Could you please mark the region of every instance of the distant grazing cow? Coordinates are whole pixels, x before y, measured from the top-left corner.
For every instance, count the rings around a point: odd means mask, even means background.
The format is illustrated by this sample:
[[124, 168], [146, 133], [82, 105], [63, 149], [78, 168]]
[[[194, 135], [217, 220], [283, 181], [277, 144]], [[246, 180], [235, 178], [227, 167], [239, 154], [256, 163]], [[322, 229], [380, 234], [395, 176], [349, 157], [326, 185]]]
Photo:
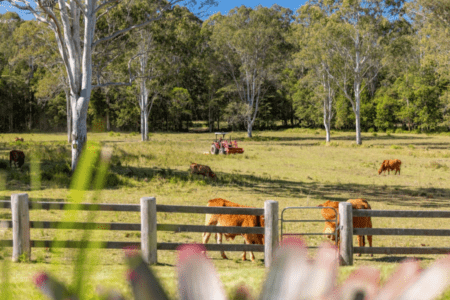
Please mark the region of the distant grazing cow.
[[213, 180], [217, 180], [216, 174], [213, 172], [209, 166], [193, 163], [191, 163], [190, 168], [190, 173], [193, 174], [197, 174], [212, 178]]
[[24, 163], [25, 157], [24, 153], [22, 151], [18, 150], [14, 150], [10, 151], [10, 169], [11, 167], [11, 163], [14, 162], [14, 165], [17, 167], [21, 168]]
[[[263, 215], [259, 216], [251, 215], [240, 215], [218, 214], [206, 214], [205, 225], [212, 226], [230, 226], [253, 227], [265, 227], [264, 217]], [[209, 200], [207, 206], [212, 207], [250, 207], [242, 205], [220, 198]], [[264, 244], [264, 234], [242, 234], [246, 244]], [[202, 234], [204, 244], [208, 243], [211, 233], [206, 232]], [[232, 241], [238, 234], [224, 233], [227, 240], [231, 239]], [[216, 233], [217, 244], [222, 244], [222, 233]], [[242, 260], [246, 260], [246, 251], [243, 252]], [[253, 261], [256, 259], [252, 251], [251, 254], [251, 260]], [[221, 254], [224, 259], [228, 258], [222, 250]]]
[[[323, 208], [321, 212], [323, 217], [327, 220], [333, 220], [333, 222], [329, 221], [325, 221], [324, 233], [332, 233], [335, 231], [336, 227], [334, 220], [336, 218], [334, 210], [329, 208]], [[353, 217], [353, 228], [372, 228], [371, 217]], [[371, 209], [371, 208], [367, 201], [363, 199], [351, 199], [346, 201], [351, 203], [353, 209]], [[319, 205], [321, 207], [331, 207], [335, 208], [338, 214], [338, 225], [339, 223], [339, 202], [329, 200], [324, 203]], [[365, 247], [365, 240], [364, 236], [357, 235], [357, 238], [359, 247]], [[372, 246], [372, 236], [367, 236], [368, 241], [371, 248]], [[334, 241], [335, 239], [334, 235], [328, 235], [327, 237]], [[339, 232], [338, 234], [338, 240], [339, 238]], [[359, 256], [361, 254], [356, 254]], [[373, 256], [373, 254], [370, 255]]]
[[18, 141], [22, 141], [23, 143], [24, 139], [20, 137], [16, 137], [15, 139], [16, 143]]
[[393, 172], [395, 169], [395, 175], [397, 174], [397, 170], [400, 176], [400, 172], [401, 162], [399, 159], [395, 159], [393, 160], [384, 160], [379, 170], [378, 171], [379, 175], [380, 175], [382, 171], [384, 174], [387, 169], [389, 175], [390, 173], [391, 169]]

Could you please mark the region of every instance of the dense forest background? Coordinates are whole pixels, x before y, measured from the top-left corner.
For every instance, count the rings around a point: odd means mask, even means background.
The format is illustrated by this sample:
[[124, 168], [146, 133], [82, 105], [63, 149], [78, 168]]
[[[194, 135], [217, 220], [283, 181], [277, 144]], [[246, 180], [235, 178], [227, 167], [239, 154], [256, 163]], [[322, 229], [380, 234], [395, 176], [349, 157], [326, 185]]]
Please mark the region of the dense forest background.
[[[405, 131], [426, 132], [450, 130], [450, 5], [445, 1], [390, 1], [388, 5], [363, 5], [361, 1], [330, 1], [312, 0], [295, 12], [279, 6], [250, 8], [243, 6], [235, 8], [226, 15], [216, 14], [203, 21], [184, 8], [177, 7], [161, 19], [144, 28], [130, 32], [95, 48], [93, 67], [94, 90], [89, 104], [88, 123], [90, 131], [141, 131], [141, 110], [139, 103], [143, 88], [148, 99], [148, 122], [150, 131], [186, 131], [200, 122], [211, 129], [247, 130], [250, 123], [253, 129], [273, 129], [281, 127], [305, 127], [353, 131], [359, 122], [362, 131]], [[68, 125], [67, 110], [68, 86], [65, 71], [54, 35], [45, 24], [34, 21], [24, 21], [17, 14], [9, 12], [0, 16], [0, 132], [66, 131]], [[100, 36], [121, 28], [123, 20], [138, 18], [142, 3], [136, 0], [132, 7], [120, 8], [106, 19], [98, 20], [97, 31]], [[102, 83], [128, 81], [130, 85], [102, 85]]]

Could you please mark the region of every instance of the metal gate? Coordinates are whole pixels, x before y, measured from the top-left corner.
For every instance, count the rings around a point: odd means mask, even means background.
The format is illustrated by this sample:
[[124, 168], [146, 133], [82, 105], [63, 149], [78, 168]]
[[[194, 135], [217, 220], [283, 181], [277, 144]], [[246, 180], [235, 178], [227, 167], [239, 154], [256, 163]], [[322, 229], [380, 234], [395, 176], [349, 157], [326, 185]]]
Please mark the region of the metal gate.
[[[335, 219], [334, 219], [335, 224], [337, 224], [337, 221], [338, 213], [336, 209], [332, 207], [320, 207], [314, 206], [312, 207], [287, 207], [282, 210], [280, 219], [281, 223], [280, 225], [281, 231], [280, 240], [282, 241], [283, 240], [283, 236], [300, 235], [334, 235], [335, 239], [335, 244], [337, 248], [338, 244], [338, 226], [336, 225], [334, 232], [332, 233], [300, 233], [302, 232], [296, 233], [283, 233], [283, 227], [284, 223], [295, 222], [332, 222], [333, 220], [327, 220], [323, 219], [317, 220], [305, 220], [301, 219], [289, 220], [284, 219], [283, 215], [286, 210], [301, 209], [318, 209], [329, 208], [334, 210], [335, 212]], [[310, 248], [318, 248], [316, 247], [307, 247]]]

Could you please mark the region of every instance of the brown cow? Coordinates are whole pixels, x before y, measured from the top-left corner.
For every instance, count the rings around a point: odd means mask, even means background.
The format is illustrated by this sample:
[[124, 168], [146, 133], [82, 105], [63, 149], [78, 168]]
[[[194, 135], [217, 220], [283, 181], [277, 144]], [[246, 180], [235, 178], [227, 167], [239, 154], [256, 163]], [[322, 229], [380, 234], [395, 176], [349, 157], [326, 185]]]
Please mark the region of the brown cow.
[[[353, 217], [353, 228], [372, 228], [371, 217]], [[351, 199], [346, 201], [351, 203], [353, 209], [371, 209], [369, 203], [364, 199]], [[323, 208], [321, 212], [323, 217], [327, 220], [334, 220], [336, 216], [334, 210], [329, 208]], [[339, 223], [339, 202], [329, 200], [324, 203], [319, 205], [321, 207], [331, 207], [335, 208], [338, 214], [338, 225]], [[326, 221], [323, 233], [333, 233], [336, 228], [335, 222]], [[357, 238], [359, 247], [365, 247], [365, 240], [364, 236], [357, 235]], [[372, 236], [367, 236], [368, 241], [371, 248], [372, 246]], [[328, 238], [334, 241], [335, 239], [334, 235], [327, 235]], [[360, 257], [360, 253], [356, 255]], [[338, 240], [339, 238], [339, 231], [338, 233]], [[370, 255], [373, 256], [373, 254]]]
[[213, 180], [217, 180], [216, 174], [213, 172], [209, 166], [193, 163], [191, 163], [190, 168], [190, 173], [193, 174], [197, 174], [209, 177], [213, 179]]
[[395, 175], [397, 174], [397, 170], [400, 176], [400, 172], [401, 162], [399, 159], [395, 159], [393, 160], [384, 160], [379, 170], [378, 171], [379, 175], [383, 172], [385, 173], [387, 169], [389, 175], [391, 170], [394, 171], [395, 169]]
[[24, 139], [20, 137], [16, 137], [15, 140], [16, 142], [19, 141], [23, 142], [24, 140]]
[[[205, 225], [211, 226], [230, 226], [253, 227], [265, 227], [264, 217], [263, 215], [259, 216], [251, 215], [240, 215], [218, 214], [206, 214]], [[207, 206], [212, 207], [250, 207], [242, 205], [220, 198], [216, 198], [208, 201]], [[242, 234], [246, 244], [264, 244], [264, 234]], [[203, 244], [208, 243], [211, 233], [206, 232], [202, 235]], [[227, 240], [234, 240], [235, 236], [240, 234], [224, 233]], [[217, 244], [222, 244], [222, 233], [216, 233]], [[246, 251], [243, 252], [242, 260], [246, 260]], [[251, 254], [251, 260], [253, 261], [256, 259], [252, 251]], [[222, 250], [221, 254], [224, 259], [228, 258]]]
[[15, 166], [21, 168], [24, 163], [25, 157], [24, 153], [22, 151], [18, 150], [14, 150], [10, 151], [10, 169], [13, 161]]

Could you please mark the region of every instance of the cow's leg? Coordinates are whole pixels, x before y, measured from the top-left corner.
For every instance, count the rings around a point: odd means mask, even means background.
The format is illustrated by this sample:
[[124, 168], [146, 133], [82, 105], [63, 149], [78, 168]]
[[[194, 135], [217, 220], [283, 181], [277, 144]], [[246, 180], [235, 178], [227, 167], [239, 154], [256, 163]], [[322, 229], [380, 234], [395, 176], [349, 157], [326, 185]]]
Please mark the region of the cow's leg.
[[[361, 247], [363, 247], [363, 236], [357, 235], [358, 246]], [[356, 256], [359, 256], [357, 257], [361, 256], [361, 253], [357, 253]]]
[[[372, 247], [372, 236], [370, 235], [371, 236], [368, 235], [367, 237], [369, 245], [369, 247]], [[373, 257], [373, 253], [371, 253], [370, 256]]]
[[211, 233], [209, 232], [204, 232], [202, 235], [202, 242], [203, 244], [207, 244], [209, 240]]
[[[250, 256], [253, 263], [255, 261], [255, 257], [253, 251], [250, 251]], [[255, 243], [250, 242], [244, 235], [244, 242], [245, 244], [249, 244], [250, 245]], [[243, 260], [246, 260], [246, 251], [244, 251], [243, 256]]]
[[[217, 233], [216, 236], [217, 244], [222, 244], [222, 235], [221, 233]], [[221, 255], [223, 259], [228, 259], [224, 252], [225, 251], [221, 251]]]
[[[250, 257], [252, 262], [256, 261], [255, 260], [255, 257], [253, 251], [250, 251]], [[245, 255], [245, 250], [244, 253]]]
[[[248, 260], [246, 258], [246, 251], [243, 251], [242, 258], [243, 262], [244, 261]], [[248, 244], [247, 243], [245, 239], [244, 237], [244, 244]]]

